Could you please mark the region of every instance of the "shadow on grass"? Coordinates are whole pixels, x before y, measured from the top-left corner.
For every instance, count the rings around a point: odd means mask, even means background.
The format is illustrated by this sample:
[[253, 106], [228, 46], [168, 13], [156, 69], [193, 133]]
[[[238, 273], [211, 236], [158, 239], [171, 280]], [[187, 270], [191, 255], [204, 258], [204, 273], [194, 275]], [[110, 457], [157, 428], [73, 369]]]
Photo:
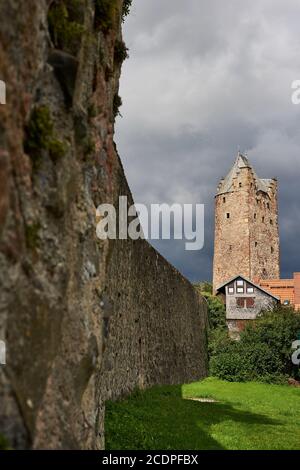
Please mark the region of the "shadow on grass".
[[248, 425], [278, 425], [282, 423], [263, 415], [240, 410], [226, 403], [203, 403], [182, 398], [181, 386], [172, 386], [168, 387], [156, 387], [143, 392], [136, 392], [127, 399], [119, 402], [108, 402], [106, 408], [106, 420], [105, 424], [106, 434], [106, 449], [111, 450], [135, 449], [152, 450], [200, 450], [205, 449], [216, 450], [225, 448], [211, 436], [211, 427], [224, 421], [231, 421]]

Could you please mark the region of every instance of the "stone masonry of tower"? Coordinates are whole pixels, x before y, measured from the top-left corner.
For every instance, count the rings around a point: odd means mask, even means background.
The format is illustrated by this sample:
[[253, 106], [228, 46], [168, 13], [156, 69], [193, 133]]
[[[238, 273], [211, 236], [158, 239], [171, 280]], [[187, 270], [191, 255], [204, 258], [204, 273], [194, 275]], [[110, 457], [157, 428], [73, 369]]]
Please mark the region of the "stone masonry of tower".
[[220, 181], [215, 199], [215, 233], [213, 279], [214, 292], [220, 286], [235, 276], [241, 275], [254, 282], [258, 279], [275, 279], [280, 277], [280, 250], [278, 216], [278, 184], [276, 179], [259, 179], [246, 157], [239, 153], [233, 167], [227, 176]]

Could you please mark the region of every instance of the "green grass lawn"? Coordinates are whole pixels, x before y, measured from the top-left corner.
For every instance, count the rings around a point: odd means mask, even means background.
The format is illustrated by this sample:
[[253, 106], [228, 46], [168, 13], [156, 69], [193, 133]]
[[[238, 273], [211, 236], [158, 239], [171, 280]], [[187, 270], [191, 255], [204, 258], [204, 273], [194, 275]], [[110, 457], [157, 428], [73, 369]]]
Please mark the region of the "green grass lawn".
[[[163, 450], [242, 449], [300, 449], [300, 389], [285, 386], [254, 383], [231, 383], [209, 378], [200, 382], [179, 386], [155, 387], [143, 392], [136, 392], [126, 400], [107, 403], [106, 414], [106, 449], [111, 450], [135, 449], [154, 450]], [[214, 398], [214, 403], [204, 403], [186, 399], [193, 397]]]

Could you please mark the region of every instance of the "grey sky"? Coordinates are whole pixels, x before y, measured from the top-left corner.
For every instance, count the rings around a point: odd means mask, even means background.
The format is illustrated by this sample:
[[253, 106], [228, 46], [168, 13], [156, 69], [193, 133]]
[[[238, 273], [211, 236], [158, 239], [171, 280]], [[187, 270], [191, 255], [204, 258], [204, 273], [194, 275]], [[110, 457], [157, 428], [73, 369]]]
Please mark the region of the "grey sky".
[[219, 179], [229, 171], [238, 149], [247, 151], [250, 160], [261, 178], [278, 177], [280, 186], [280, 214], [282, 253], [282, 276], [288, 276], [294, 271], [300, 271], [300, 253], [298, 242], [300, 228], [299, 187], [300, 165], [300, 107], [291, 103], [291, 82], [300, 78], [300, 0], [166, 0], [134, 0], [132, 11], [124, 26], [124, 37], [130, 50], [130, 59], [124, 64], [120, 92], [123, 99], [122, 118], [117, 121], [116, 139], [127, 177], [137, 203], [204, 203], [206, 207], [206, 248], [200, 252], [186, 252], [182, 242], [153, 242], [158, 250], [184, 274], [193, 280], [211, 278], [213, 238], [213, 209], [215, 189]]

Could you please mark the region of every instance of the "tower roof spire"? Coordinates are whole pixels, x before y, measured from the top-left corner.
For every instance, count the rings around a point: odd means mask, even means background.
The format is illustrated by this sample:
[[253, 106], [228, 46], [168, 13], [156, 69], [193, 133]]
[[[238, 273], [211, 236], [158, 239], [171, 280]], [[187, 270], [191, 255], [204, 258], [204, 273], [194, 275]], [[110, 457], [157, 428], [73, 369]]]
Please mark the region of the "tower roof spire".
[[217, 195], [224, 194], [233, 191], [233, 181], [239, 174], [242, 169], [247, 168], [253, 172], [253, 176], [255, 180], [256, 186], [256, 191], [262, 191], [268, 193], [272, 180], [264, 179], [260, 179], [256, 174], [246, 155], [241, 153], [239, 149], [238, 151], [236, 159], [232, 168], [225, 178], [220, 181], [218, 188]]

